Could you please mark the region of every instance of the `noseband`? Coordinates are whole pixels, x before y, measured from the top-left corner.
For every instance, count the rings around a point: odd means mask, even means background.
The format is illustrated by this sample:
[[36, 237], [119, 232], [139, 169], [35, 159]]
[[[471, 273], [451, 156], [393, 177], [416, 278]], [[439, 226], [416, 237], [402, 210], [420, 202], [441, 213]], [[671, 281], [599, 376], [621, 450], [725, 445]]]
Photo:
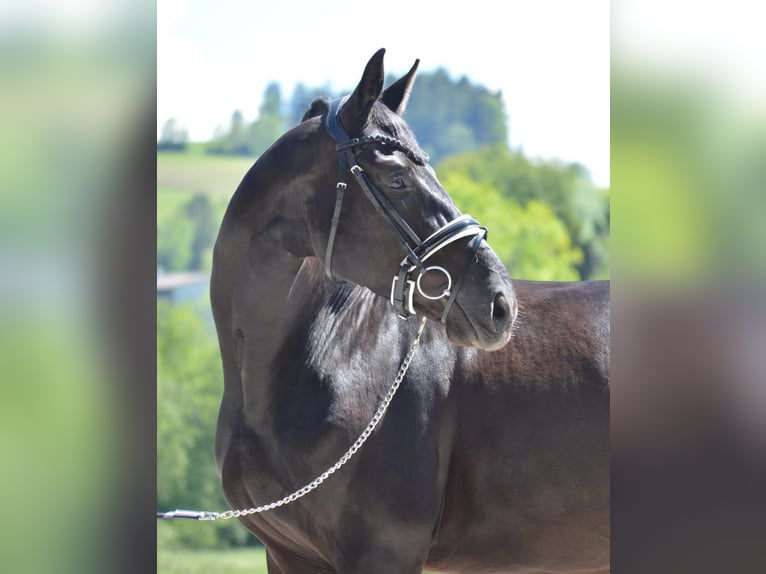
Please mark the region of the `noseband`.
[[[424, 166], [427, 159], [422, 159], [397, 139], [383, 135], [351, 138], [340, 124], [339, 113], [348, 96], [331, 101], [324, 125], [335, 141], [339, 159], [339, 174], [336, 189], [336, 200], [326, 252], [325, 265], [327, 276], [333, 279], [332, 258], [343, 199], [347, 186], [345, 182], [347, 168], [355, 177], [360, 186], [377, 211], [385, 220], [404, 249], [406, 254], [400, 265], [399, 271], [393, 277], [390, 300], [400, 317], [404, 319], [416, 314], [413, 303], [415, 289], [426, 299], [435, 300], [447, 298], [441, 318], [441, 323], [445, 323], [449, 312], [466, 279], [470, 267], [475, 259], [482, 240], [486, 238], [487, 230], [469, 215], [458, 216], [422, 241], [418, 235], [400, 214], [382, 192], [376, 188], [356, 161], [354, 149], [373, 143], [378, 143], [403, 152], [414, 162]], [[473, 237], [470, 255], [453, 285], [452, 278], [448, 270], [437, 265], [427, 266], [426, 261], [442, 249], [454, 242], [465, 237]], [[443, 274], [448, 285], [439, 294], [428, 293], [421, 285], [422, 278], [429, 272]], [[413, 279], [412, 274], [417, 272], [417, 278]]]

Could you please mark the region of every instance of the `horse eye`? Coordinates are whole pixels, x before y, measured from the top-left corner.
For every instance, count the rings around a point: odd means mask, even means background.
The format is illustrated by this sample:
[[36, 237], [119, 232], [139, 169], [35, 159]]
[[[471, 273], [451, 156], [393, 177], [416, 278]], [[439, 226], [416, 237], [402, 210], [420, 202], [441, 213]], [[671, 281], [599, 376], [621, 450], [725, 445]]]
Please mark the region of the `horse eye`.
[[389, 187], [394, 190], [403, 190], [407, 188], [407, 184], [403, 176], [394, 176], [389, 182]]

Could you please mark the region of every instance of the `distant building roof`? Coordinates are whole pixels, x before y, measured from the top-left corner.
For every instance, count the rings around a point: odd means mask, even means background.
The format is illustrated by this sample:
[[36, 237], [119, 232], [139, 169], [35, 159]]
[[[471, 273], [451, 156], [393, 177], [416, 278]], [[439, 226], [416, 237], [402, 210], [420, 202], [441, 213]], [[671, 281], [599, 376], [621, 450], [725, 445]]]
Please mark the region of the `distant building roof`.
[[209, 274], [205, 272], [181, 272], [177, 273], [163, 273], [157, 275], [157, 291], [160, 292], [170, 291], [184, 287], [209, 282]]
[[199, 272], [186, 272], [184, 273], [162, 273], [157, 275], [157, 298], [166, 300], [172, 303], [176, 303], [202, 301], [208, 291], [210, 278], [209, 273]]

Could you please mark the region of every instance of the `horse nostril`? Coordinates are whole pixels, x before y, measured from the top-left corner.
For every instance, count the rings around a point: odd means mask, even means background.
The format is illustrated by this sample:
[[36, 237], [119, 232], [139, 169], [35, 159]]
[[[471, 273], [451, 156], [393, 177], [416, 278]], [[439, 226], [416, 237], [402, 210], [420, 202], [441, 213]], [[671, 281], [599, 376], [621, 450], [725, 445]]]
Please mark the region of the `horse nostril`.
[[498, 293], [493, 300], [491, 308], [491, 314], [492, 324], [495, 332], [503, 332], [514, 318], [511, 309], [511, 307], [507, 299], [503, 293]]

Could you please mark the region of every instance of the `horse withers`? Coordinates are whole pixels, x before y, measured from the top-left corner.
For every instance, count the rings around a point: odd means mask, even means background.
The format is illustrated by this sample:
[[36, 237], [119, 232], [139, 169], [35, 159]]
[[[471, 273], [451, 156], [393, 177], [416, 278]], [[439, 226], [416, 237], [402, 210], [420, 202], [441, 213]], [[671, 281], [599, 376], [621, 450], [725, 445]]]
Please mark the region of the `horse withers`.
[[349, 97], [329, 103], [315, 102], [301, 123], [275, 142], [250, 169], [230, 201], [214, 250], [211, 297], [224, 368], [224, 386], [214, 450], [225, 496], [233, 509], [248, 509], [277, 500], [307, 484], [343, 456], [368, 425], [415, 338], [420, 316], [428, 319], [419, 346], [387, 413], [361, 449], [316, 489], [287, 505], [238, 518], [266, 546], [269, 574], [448, 572], [606, 572], [609, 568], [609, 282], [551, 283], [511, 281], [477, 221], [460, 213], [441, 185], [402, 116], [418, 65], [384, 91], [382, 49], [369, 60], [358, 86]]

